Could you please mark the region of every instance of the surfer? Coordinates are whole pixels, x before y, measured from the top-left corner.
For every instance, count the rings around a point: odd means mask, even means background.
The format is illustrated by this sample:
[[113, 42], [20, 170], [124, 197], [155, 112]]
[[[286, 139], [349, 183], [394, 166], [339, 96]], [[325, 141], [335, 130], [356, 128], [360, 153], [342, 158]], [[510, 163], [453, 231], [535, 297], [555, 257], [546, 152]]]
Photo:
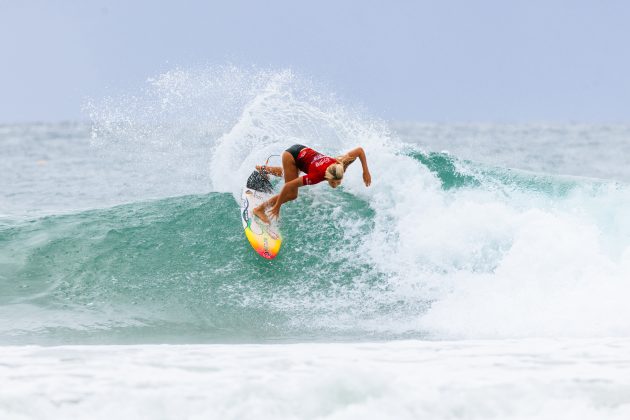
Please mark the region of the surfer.
[[[344, 155], [335, 158], [324, 155], [306, 146], [295, 144], [282, 153], [282, 167], [256, 166], [257, 170], [279, 176], [284, 176], [285, 183], [279, 194], [274, 196], [254, 209], [252, 213], [265, 223], [271, 223], [265, 209], [271, 207], [268, 214], [273, 218], [279, 218], [281, 204], [294, 200], [298, 197], [298, 190], [301, 186], [318, 184], [326, 179], [331, 188], [335, 188], [341, 184], [346, 168], [358, 158], [361, 162], [363, 171], [363, 180], [366, 187], [371, 185], [371, 176], [368, 168], [366, 156], [363, 148], [359, 147], [349, 151]], [[299, 176], [299, 171], [303, 172], [307, 175]]]

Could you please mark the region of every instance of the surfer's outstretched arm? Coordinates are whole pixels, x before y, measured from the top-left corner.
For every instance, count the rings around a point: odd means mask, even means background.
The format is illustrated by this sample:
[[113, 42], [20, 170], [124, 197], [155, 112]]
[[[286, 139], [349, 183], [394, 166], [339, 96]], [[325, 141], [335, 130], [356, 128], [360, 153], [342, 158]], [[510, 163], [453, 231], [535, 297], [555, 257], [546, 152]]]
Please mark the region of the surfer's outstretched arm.
[[365, 152], [362, 147], [358, 147], [349, 151], [346, 155], [354, 160], [358, 157], [361, 162], [362, 167], [363, 171], [363, 179], [366, 186], [370, 186], [371, 182], [371, 175], [368, 168], [367, 160]]
[[256, 169], [259, 171], [263, 171], [279, 177], [283, 175], [283, 171], [282, 167], [270, 166], [260, 165], [256, 165]]

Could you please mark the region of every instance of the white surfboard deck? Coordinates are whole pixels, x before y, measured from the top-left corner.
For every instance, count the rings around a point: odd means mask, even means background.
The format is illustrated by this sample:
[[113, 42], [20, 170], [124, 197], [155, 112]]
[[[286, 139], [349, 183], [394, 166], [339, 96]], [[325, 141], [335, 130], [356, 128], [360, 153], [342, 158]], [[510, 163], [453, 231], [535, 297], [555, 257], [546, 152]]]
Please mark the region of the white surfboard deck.
[[250, 244], [259, 255], [267, 259], [272, 259], [276, 257], [280, 249], [282, 242], [282, 237], [278, 225], [278, 220], [274, 220], [271, 224], [266, 224], [253, 214], [253, 209], [271, 198], [275, 192], [266, 175], [262, 175], [258, 171], [254, 171], [250, 176], [245, 186], [242, 190], [241, 199], [241, 218], [245, 234]]

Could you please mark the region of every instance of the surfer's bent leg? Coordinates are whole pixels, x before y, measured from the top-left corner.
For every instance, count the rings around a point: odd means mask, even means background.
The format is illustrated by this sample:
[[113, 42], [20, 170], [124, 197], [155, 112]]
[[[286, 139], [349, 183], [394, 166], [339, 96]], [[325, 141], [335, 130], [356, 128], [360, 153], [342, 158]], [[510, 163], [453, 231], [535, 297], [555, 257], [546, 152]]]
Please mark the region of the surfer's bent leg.
[[[297, 153], [305, 146], [295, 145], [283, 152], [282, 157], [283, 172], [285, 180], [285, 184], [297, 178], [298, 178], [299, 172], [294, 155], [297, 156]], [[279, 195], [275, 195], [265, 202], [253, 209], [253, 213], [265, 223], [269, 223], [269, 219], [265, 212], [267, 208], [275, 206]], [[297, 193], [295, 196], [285, 201], [289, 201], [297, 198]]]
[[301, 178], [297, 178], [288, 183], [285, 183], [280, 193], [253, 209], [253, 213], [265, 223], [270, 223], [269, 218], [266, 213], [266, 209], [271, 205], [270, 215], [278, 219], [281, 205], [289, 201], [295, 200], [298, 196], [298, 188], [303, 185]]
[[[299, 170], [297, 166], [297, 153], [292, 153], [290, 148], [284, 151], [282, 155], [282, 163], [285, 183], [289, 182], [298, 177], [299, 173]], [[292, 146], [293, 149], [296, 146]]]

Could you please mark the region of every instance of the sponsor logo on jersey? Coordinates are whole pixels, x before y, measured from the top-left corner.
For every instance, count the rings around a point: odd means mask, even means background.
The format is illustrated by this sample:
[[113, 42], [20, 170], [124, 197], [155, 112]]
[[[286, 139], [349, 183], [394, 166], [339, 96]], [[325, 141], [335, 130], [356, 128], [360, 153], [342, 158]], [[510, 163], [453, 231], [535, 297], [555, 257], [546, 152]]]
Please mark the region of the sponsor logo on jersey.
[[315, 163], [315, 167], [319, 167], [329, 162], [330, 161], [326, 158], [328, 157], [323, 155], [319, 155], [314, 159]]

